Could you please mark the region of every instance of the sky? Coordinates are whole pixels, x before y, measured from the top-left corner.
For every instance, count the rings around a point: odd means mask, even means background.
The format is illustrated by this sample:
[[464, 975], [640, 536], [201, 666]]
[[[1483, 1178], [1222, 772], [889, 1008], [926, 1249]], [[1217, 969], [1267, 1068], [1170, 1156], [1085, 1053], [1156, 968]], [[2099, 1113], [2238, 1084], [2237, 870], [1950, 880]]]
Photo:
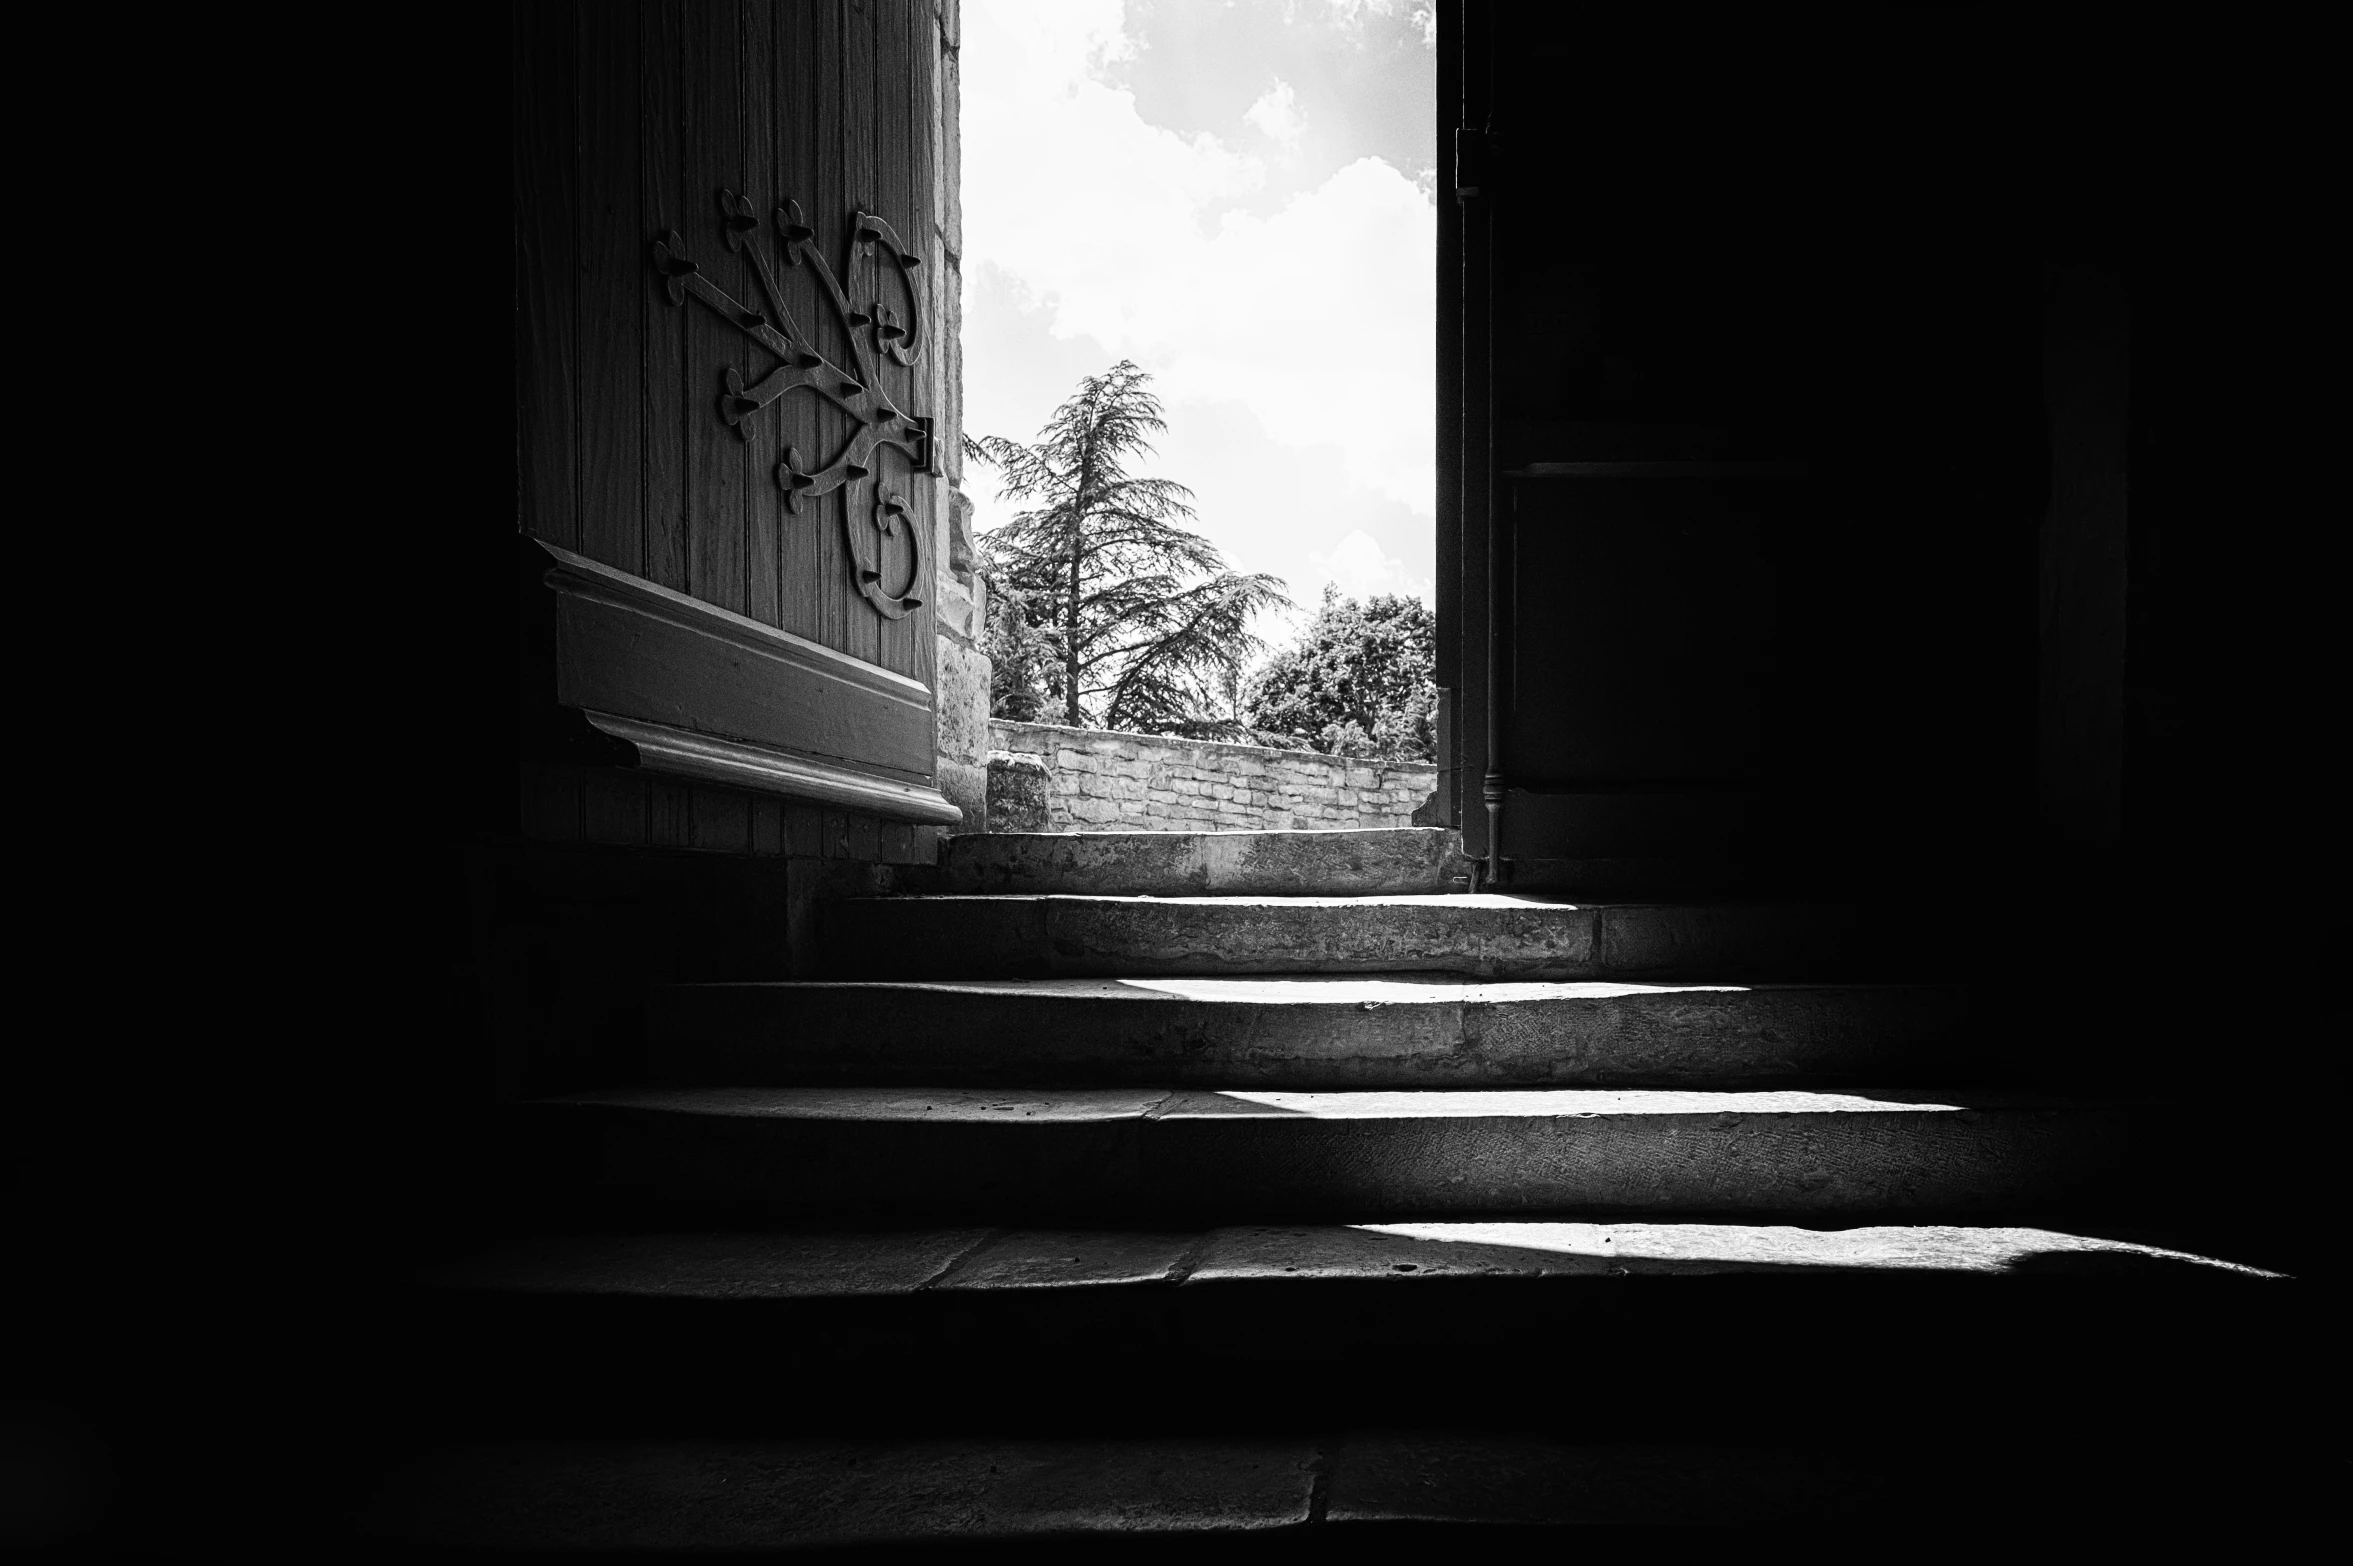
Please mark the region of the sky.
[[[1434, 32], [1427, 5], [1393, 0], [964, 0], [961, 54], [965, 429], [1029, 441], [1081, 378], [1128, 357], [1152, 373], [1170, 428], [1137, 472], [1177, 480], [1196, 491], [1197, 527], [1235, 569], [1276, 574], [1305, 609], [1332, 583], [1348, 594], [1432, 594], [1434, 538]], [[969, 467], [966, 480], [982, 531], [1011, 515], [982, 468]], [[1280, 621], [1261, 633], [1289, 639]]]

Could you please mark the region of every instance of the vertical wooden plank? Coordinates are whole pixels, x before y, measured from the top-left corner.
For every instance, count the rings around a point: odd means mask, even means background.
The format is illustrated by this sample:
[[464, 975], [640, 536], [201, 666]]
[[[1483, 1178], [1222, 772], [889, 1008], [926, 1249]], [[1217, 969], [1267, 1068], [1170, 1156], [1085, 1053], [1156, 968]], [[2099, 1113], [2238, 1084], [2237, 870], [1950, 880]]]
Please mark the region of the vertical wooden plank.
[[[899, 0], [868, 0], [876, 25], [874, 93], [875, 160], [872, 196], [874, 209], [888, 218], [910, 244], [922, 243], [924, 205], [917, 189], [920, 137], [917, 133], [919, 63], [912, 46], [913, 25], [925, 7]], [[877, 661], [894, 671], [920, 678], [918, 648], [928, 635], [927, 615], [920, 611], [897, 621], [877, 619]], [[885, 481], [902, 487], [917, 518], [930, 519], [928, 481], [908, 471], [896, 452], [886, 457]], [[921, 402], [921, 363], [907, 368], [885, 361], [886, 383], [900, 407], [916, 412], [930, 412]], [[896, 296], [895, 269], [877, 264], [869, 273], [869, 286], [880, 299]], [[886, 563], [886, 580], [895, 584], [908, 563], [918, 557], [918, 545], [907, 541]], [[927, 587], [917, 591], [927, 601], [935, 595]]]
[[808, 858], [822, 857], [826, 833], [826, 814], [820, 806], [788, 803], [784, 808], [785, 850], [789, 856]]
[[[917, 246], [924, 259], [921, 288], [945, 267], [933, 238], [936, 214], [933, 160], [939, 150], [933, 138], [934, 78], [938, 67], [937, 24], [932, 5], [907, 7], [904, 60], [901, 72], [906, 99], [902, 120], [908, 140], [905, 228], [909, 243]], [[924, 607], [910, 619], [908, 673], [928, 687], [935, 686], [937, 579], [944, 568], [946, 540], [938, 523], [941, 485], [928, 474], [913, 481], [918, 497], [918, 513], [926, 530], [926, 562], [932, 579], [923, 589]], [[926, 315], [931, 336], [917, 365], [910, 370], [910, 395], [920, 401], [919, 412], [932, 418], [942, 439], [948, 438], [947, 411], [936, 394], [937, 366], [945, 350], [937, 335], [944, 321], [936, 312]]]
[[579, 59], [570, 8], [547, 0], [528, 0], [513, 10], [516, 312], [517, 429], [522, 531], [565, 547], [578, 544], [576, 363], [577, 305], [575, 258], [578, 198], [573, 150]]
[[538, 841], [573, 842], [581, 838], [582, 802], [582, 769], [567, 766], [526, 763], [521, 770], [520, 826], [524, 837]]
[[1459, 306], [1463, 205], [1456, 195], [1451, 133], [1461, 117], [1462, 45], [1461, 6], [1439, 6], [1437, 52], [1440, 146], [1436, 172], [1436, 363], [1438, 391], [1435, 422], [1435, 613], [1438, 626], [1434, 678], [1438, 691], [1437, 738], [1439, 821], [1449, 826], [1462, 822], [1465, 797], [1459, 765], [1464, 652], [1460, 632], [1463, 620], [1462, 532], [1460, 506], [1461, 445], [1460, 410], [1462, 315]]
[[[684, 406], [690, 514], [686, 591], [696, 598], [739, 613], [745, 612], [743, 475], [747, 458], [741, 436], [717, 417], [716, 402], [728, 367], [756, 376], [759, 351], [713, 310], [689, 303]], [[749, 262], [724, 246], [716, 197], [721, 188], [742, 192], [743, 114], [739, 76], [744, 0], [703, 0], [686, 10], [681, 133], [684, 177], [678, 199], [690, 256], [740, 301], [757, 297]]]
[[775, 856], [784, 852], [783, 801], [773, 796], [756, 796], [752, 799], [751, 852], [763, 856]]
[[867, 863], [879, 862], [880, 857], [880, 818], [864, 812], [850, 812], [846, 814], [843, 857]]
[[[1490, 844], [1490, 813], [1484, 798], [1491, 773], [1500, 788], [1502, 736], [1495, 700], [1492, 585], [1495, 493], [1491, 419], [1490, 264], [1494, 199], [1485, 194], [1462, 205], [1459, 237], [1460, 281], [1449, 304], [1459, 311], [1459, 384], [1441, 390], [1458, 398], [1460, 447], [1457, 515], [1461, 541], [1461, 650], [1457, 764], [1460, 771], [1462, 808], [1457, 819], [1467, 853], [1476, 859], [1502, 855], [1501, 844]], [[1458, 99], [1463, 127], [1486, 126], [1492, 100], [1490, 74], [1496, 58], [1496, 20], [1487, 9], [1459, 11], [1464, 20], [1462, 70]], [[1487, 876], [1501, 875], [1499, 858], [1490, 860]], [[1492, 884], [1475, 877], [1474, 890]]]
[[[851, 271], [847, 227], [853, 210], [874, 208], [877, 103], [876, 14], [880, 0], [846, 0], [843, 21], [842, 74], [846, 89], [841, 116], [843, 131], [840, 183], [831, 216], [831, 244], [842, 265]], [[841, 607], [840, 640], [831, 644], [868, 662], [880, 662], [880, 619], [853, 587], [845, 544], [838, 594], [833, 595]], [[864, 527], [868, 519], [850, 513], [852, 504], [872, 505], [872, 482], [843, 490], [837, 510], [836, 528]], [[846, 274], [841, 282], [854, 301], [860, 294], [859, 280]]]
[[[843, 177], [849, 101], [847, 32], [848, 0], [816, 0], [809, 8], [811, 27], [810, 166], [802, 201], [830, 265], [841, 262], [835, 235], [848, 212]], [[845, 502], [838, 491], [807, 506], [804, 525], [812, 559], [811, 581], [816, 610], [811, 637], [832, 648], [847, 650], [848, 598], [853, 597], [842, 529]], [[806, 325], [820, 351], [846, 367], [851, 361], [850, 344], [844, 328], [813, 287]], [[831, 405], [813, 397], [808, 402], [815, 463], [827, 460], [849, 434], [849, 420]]]
[[691, 787], [683, 782], [655, 777], [648, 780], [647, 842], [649, 846], [679, 848], [691, 846]]
[[[641, 395], [645, 527], [639, 574], [673, 590], [686, 590], [690, 494], [686, 483], [685, 430], [692, 408], [688, 393], [686, 348], [689, 306], [673, 306], [641, 249], [638, 274], [645, 355]], [[682, 0], [651, 0], [637, 9], [640, 53], [640, 247], [666, 231], [688, 232], [689, 214], [682, 209], [679, 125], [682, 59]]]
[[2111, 847], [2121, 829], [2127, 657], [2128, 510], [2127, 477], [2130, 307], [2119, 276], [2095, 266], [2046, 266], [2043, 308], [2043, 388], [2050, 440], [2050, 490], [2041, 532], [2038, 790], [2042, 822], [2067, 843]]
[[[753, 240], [771, 260], [771, 273], [784, 271], [774, 252], [776, 236], [771, 215], [778, 204], [776, 153], [777, 82], [777, 8], [763, 0], [749, 0], [741, 12], [742, 30], [739, 45], [739, 97], [744, 107], [741, 184], [734, 187], [750, 197], [763, 222]], [[766, 624], [779, 624], [777, 590], [779, 532], [788, 517], [772, 475], [782, 449], [778, 436], [781, 411], [773, 406], [751, 422], [751, 439], [743, 445], [744, 468], [741, 480], [745, 597], [743, 613]], [[766, 310], [783, 304], [763, 297], [755, 277], [746, 275], [747, 298]], [[745, 367], [749, 378], [765, 373], [769, 362], [765, 355], [747, 355]]]
[[[937, 66], [936, 19], [931, 5], [908, 6], [904, 78], [907, 101], [903, 115], [910, 146], [906, 226], [908, 242], [919, 247], [925, 269], [919, 275], [919, 292], [928, 292], [930, 279], [941, 271], [945, 262], [932, 238], [935, 220], [933, 161], [938, 149], [932, 135], [934, 82]], [[928, 475], [916, 480], [930, 580], [921, 592], [926, 604], [912, 619], [912, 656], [908, 672], [929, 688], [935, 685], [938, 578], [946, 567], [946, 538], [938, 523], [942, 497], [940, 481]], [[924, 356], [910, 372], [910, 395], [921, 401], [919, 412], [932, 418], [940, 439], [947, 439], [946, 411], [936, 394], [937, 367], [944, 350], [938, 338], [943, 319], [935, 312], [927, 312], [926, 325], [931, 335], [924, 348]]]
[[642, 384], [646, 239], [641, 229], [638, 23], [634, 8], [583, 5], [571, 13], [579, 36], [580, 80], [574, 135], [578, 191], [580, 553], [633, 574], [640, 569], [644, 502]]
[[720, 786], [697, 784], [692, 786], [690, 846], [701, 849], [742, 854], [749, 852], [751, 840], [749, 794]]
[[586, 842], [639, 847], [647, 842], [648, 783], [644, 775], [624, 770], [590, 769], [583, 779], [582, 830]]
[[[810, 4], [786, 6], [779, 17], [781, 61], [777, 92], [777, 205], [790, 198], [822, 222], [819, 102], [821, 83], [832, 79], [818, 51], [824, 7]], [[797, 512], [779, 510], [779, 625], [796, 634], [820, 641], [824, 636], [822, 597], [829, 513], [822, 503], [807, 505]], [[776, 422], [779, 444], [796, 448], [808, 465], [823, 461], [819, 399], [804, 391], [779, 399]], [[788, 268], [783, 281], [796, 322], [825, 349], [823, 302], [808, 267]]]

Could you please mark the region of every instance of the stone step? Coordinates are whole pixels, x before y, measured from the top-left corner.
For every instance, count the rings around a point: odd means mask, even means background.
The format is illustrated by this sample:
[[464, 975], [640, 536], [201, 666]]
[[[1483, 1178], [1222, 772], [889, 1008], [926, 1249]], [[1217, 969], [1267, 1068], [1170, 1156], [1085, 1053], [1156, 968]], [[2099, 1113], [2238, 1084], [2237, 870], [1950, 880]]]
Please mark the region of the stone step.
[[1363, 895], [1436, 894], [1468, 889], [1469, 862], [1462, 858], [1459, 834], [1447, 828], [1398, 828], [1336, 831], [1057, 833], [962, 834], [948, 838], [937, 867], [901, 876], [907, 890], [946, 893], [1058, 893], [1092, 895]]
[[1772, 904], [1597, 904], [1506, 894], [1337, 897], [1235, 895], [1167, 898], [1057, 895], [964, 895], [856, 899], [827, 905], [824, 928], [826, 971], [838, 978], [917, 979], [1436, 971], [1531, 979], [1684, 977], [1734, 980], [1803, 977], [1831, 970], [1854, 920], [1852, 909], [1837, 906]]
[[654, 1075], [663, 1082], [735, 1085], [1005, 1083], [1300, 1088], [1478, 1086], [1735, 1084], [1986, 1079], [1964, 1031], [1967, 993], [1958, 987], [1474, 981], [1408, 974], [1386, 977], [1047, 979], [921, 983], [801, 982], [671, 986], [653, 994], [649, 1014]]
[[1839, 1456], [1761, 1446], [1582, 1444], [1502, 1433], [1362, 1431], [1345, 1438], [1307, 1434], [1037, 1439], [972, 1436], [919, 1439], [488, 1441], [447, 1446], [403, 1464], [384, 1480], [361, 1525], [366, 1538], [432, 1551], [705, 1552], [998, 1541], [1101, 1550], [1119, 1541], [1190, 1538], [1229, 1551], [1257, 1535], [1290, 1551], [1327, 1531], [1358, 1551], [1371, 1542], [1347, 1525], [1391, 1521], [1672, 1527], [1817, 1522], [1851, 1512], [1865, 1494], [1861, 1471]]
[[2016, 1404], [1989, 1390], [2006, 1384], [2063, 1401], [2071, 1443], [2096, 1419], [2114, 1430], [2292, 1428], [2293, 1404], [2326, 1402], [2315, 1374], [2336, 1318], [2325, 1291], [2154, 1238], [2053, 1226], [1801, 1228], [1738, 1223], [1480, 1220], [1165, 1229], [1056, 1227], [545, 1234], [435, 1267], [401, 1303], [398, 1385], [445, 1430], [541, 1428], [901, 1436], [931, 1431], [1277, 1429], [1526, 1423], [1632, 1441], [1687, 1439], [1699, 1408], [1711, 1441], [1954, 1440], [1972, 1410], [2010, 1445]]
[[660, 1202], [749, 1204], [772, 1216], [851, 1224], [876, 1221], [1246, 1223], [1466, 1217], [1799, 1217], [1817, 1221], [2045, 1212], [2106, 1198], [2123, 1162], [2125, 1114], [2121, 1106], [1975, 1094], [1582, 1090], [1341, 1092], [1084, 1089], [861, 1088], [630, 1089], [571, 1095], [532, 1105], [549, 1145], [540, 1166], [556, 1182], [583, 1177]]
[[2282, 1281], [2279, 1273], [2173, 1247], [2058, 1229], [2012, 1226], [1880, 1225], [1825, 1229], [1777, 1225], [1482, 1220], [1226, 1227], [1205, 1231], [989, 1228], [635, 1233], [538, 1236], [427, 1270], [424, 1281], [436, 1288], [538, 1294], [744, 1302], [945, 1294], [1204, 1287], [1225, 1283], [1303, 1286], [1349, 1281], [1421, 1286], [1468, 1278], [1515, 1278], [1560, 1283], [1641, 1276], [1697, 1279], [1727, 1275], [2039, 1277], [2055, 1275]]
[[[1222, 1559], [1361, 1563], [1369, 1551], [1410, 1550], [1417, 1559], [1473, 1559], [1625, 1541], [1673, 1555], [1775, 1544], [1807, 1554], [1844, 1540], [1876, 1559], [1898, 1538], [2075, 1539], [2085, 1553], [2255, 1550], [2267, 1558], [2305, 1553], [2335, 1522], [2327, 1461], [2261, 1430], [2241, 1437], [2176, 1421], [2155, 1434], [2066, 1447], [2035, 1423], [2042, 1390], [2011, 1381], [1982, 1389], [1999, 1413], [1945, 1413], [1973, 1439], [1886, 1440], [1887, 1411], [1863, 1416], [1872, 1433], [1830, 1442], [1724, 1441], [1713, 1404], [1742, 1401], [1734, 1378], [1714, 1398], [1687, 1410], [1681, 1437], [1644, 1443], [1577, 1426], [1584, 1408], [1555, 1411], [1570, 1429], [1381, 1427], [1170, 1434], [943, 1435], [489, 1439], [442, 1444], [383, 1471], [358, 1517], [354, 1553], [444, 1556], [545, 1552], [641, 1559], [814, 1552], [817, 1559], [972, 1559], [1074, 1562]], [[1894, 1405], [1950, 1394], [1915, 1372]]]

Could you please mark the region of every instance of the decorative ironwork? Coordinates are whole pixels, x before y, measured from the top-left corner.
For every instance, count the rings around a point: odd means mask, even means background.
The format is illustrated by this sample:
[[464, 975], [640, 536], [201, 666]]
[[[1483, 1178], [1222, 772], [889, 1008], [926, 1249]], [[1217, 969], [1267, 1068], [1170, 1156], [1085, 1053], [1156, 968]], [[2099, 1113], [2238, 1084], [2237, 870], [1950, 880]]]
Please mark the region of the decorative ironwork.
[[[847, 371], [826, 358], [794, 321], [766, 249], [757, 241], [762, 222], [750, 197], [722, 189], [717, 194], [723, 237], [729, 251], [748, 257], [767, 309], [752, 309], [737, 300], [683, 253], [684, 241], [672, 230], [652, 241], [652, 260], [675, 307], [691, 294], [778, 362], [756, 381], [734, 366], [724, 370], [720, 418], [748, 442], [751, 417], [793, 390], [805, 389], [838, 407], [854, 421], [851, 436], [821, 468], [805, 468], [800, 450], [788, 446], [774, 472], [788, 510], [797, 514], [803, 503], [845, 487], [845, 533], [857, 589], [880, 614], [897, 620], [923, 605], [927, 550], [909, 495], [889, 488], [877, 472], [882, 447], [901, 452], [914, 472], [936, 473], [933, 418], [907, 414], [894, 404], [882, 384], [881, 360], [912, 367], [923, 353], [925, 338], [917, 274], [921, 263], [886, 220], [861, 210], [852, 213], [840, 276], [827, 265], [798, 203], [788, 199], [772, 213], [785, 266], [807, 266], [850, 343], [855, 366]], [[904, 316], [884, 298], [859, 305], [844, 291], [861, 253], [878, 255], [887, 264], [874, 270], [895, 277], [907, 303]], [[905, 537], [910, 563], [906, 579], [895, 592], [882, 581], [883, 546], [894, 534]]]

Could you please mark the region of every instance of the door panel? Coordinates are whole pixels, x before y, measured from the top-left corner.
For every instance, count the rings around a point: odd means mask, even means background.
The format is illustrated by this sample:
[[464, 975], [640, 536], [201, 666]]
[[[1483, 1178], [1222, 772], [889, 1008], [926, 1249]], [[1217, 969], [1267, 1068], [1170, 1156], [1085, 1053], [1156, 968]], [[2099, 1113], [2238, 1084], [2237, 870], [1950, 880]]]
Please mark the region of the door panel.
[[1730, 783], [1753, 779], [1759, 769], [1775, 619], [1775, 573], [1765, 551], [1771, 495], [1720, 482], [1597, 477], [1521, 480], [1512, 485], [1513, 642], [1506, 686], [1512, 697], [1504, 756], [1506, 775], [1519, 785], [1698, 782]]
[[[517, 378], [522, 532], [528, 537], [915, 682], [927, 699], [893, 706], [897, 730], [875, 729], [872, 753], [827, 759], [906, 776], [909, 755], [932, 755], [933, 570], [941, 492], [933, 436], [946, 431], [944, 272], [936, 179], [938, 22], [932, 7], [909, 0], [774, 5], [767, 0], [697, 0], [697, 4], [521, 5], [516, 14]], [[683, 714], [681, 731], [779, 746], [776, 733], [737, 734], [727, 713], [777, 710], [760, 692], [714, 689], [706, 710]], [[814, 734], [784, 750], [836, 751]], [[599, 678], [631, 685], [638, 674], [618, 668]]]

